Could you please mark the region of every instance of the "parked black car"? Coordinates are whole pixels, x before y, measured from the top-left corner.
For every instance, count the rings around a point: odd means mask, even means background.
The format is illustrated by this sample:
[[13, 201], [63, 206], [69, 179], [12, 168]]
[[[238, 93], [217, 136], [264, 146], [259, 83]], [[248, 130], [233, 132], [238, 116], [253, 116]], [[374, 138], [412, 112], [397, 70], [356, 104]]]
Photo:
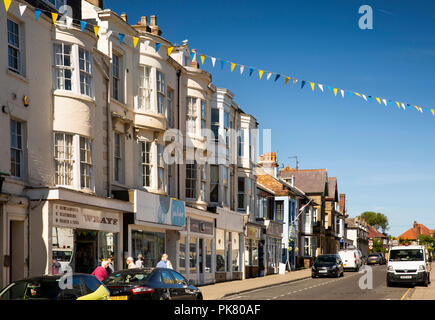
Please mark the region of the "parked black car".
[[110, 291], [111, 299], [115, 300], [203, 300], [201, 291], [179, 273], [175, 270], [164, 268], [135, 268], [116, 271], [103, 281], [106, 286]]
[[386, 264], [386, 260], [383, 254], [381, 253], [371, 253], [373, 254], [369, 254], [367, 264], [377, 264], [381, 265]]
[[92, 275], [86, 274], [74, 273], [71, 278], [62, 278], [64, 275], [46, 275], [15, 281], [10, 284], [0, 291], [0, 300], [84, 300], [109, 300], [109, 291], [99, 279]]
[[320, 276], [330, 276], [339, 277], [344, 275], [344, 268], [342, 260], [338, 254], [324, 254], [320, 255], [316, 258], [312, 267], [312, 278]]

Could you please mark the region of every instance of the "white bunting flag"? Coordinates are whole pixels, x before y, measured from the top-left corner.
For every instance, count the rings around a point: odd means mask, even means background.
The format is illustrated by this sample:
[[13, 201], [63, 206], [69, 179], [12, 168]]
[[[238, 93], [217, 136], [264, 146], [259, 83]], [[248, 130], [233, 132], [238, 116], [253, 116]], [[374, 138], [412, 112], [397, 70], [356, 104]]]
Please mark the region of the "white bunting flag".
[[404, 104], [405, 103], [401, 103], [403, 109], [406, 110], [406, 108]]
[[383, 103], [384, 101], [385, 106], [387, 106], [387, 102], [386, 99], [382, 99]]
[[423, 112], [423, 111], [421, 107], [419, 107], [419, 110], [422, 114]]
[[211, 57], [211, 59], [213, 67], [215, 66], [216, 58], [215, 57]]
[[267, 74], [267, 80], [269, 80], [272, 74], [273, 73], [269, 72]]
[[240, 65], [240, 74], [243, 74], [244, 70], [245, 65], [244, 67], [244, 65]]
[[342, 97], [344, 98], [344, 90], [341, 90]]
[[19, 10], [22, 17], [27, 7], [26, 5], [19, 5]]
[[318, 85], [322, 92], [323, 92], [324, 88], [323, 90], [323, 85], [322, 84], [318, 84]]
[[150, 41], [148, 40], [144, 42], [144, 47], [145, 51], [146, 51], [150, 43]]
[[73, 18], [66, 16], [66, 22], [67, 28], [71, 28], [72, 27], [73, 19]]
[[113, 33], [112, 30], [108, 30], [106, 34], [106, 39], [108, 40], [112, 34]]
[[362, 98], [363, 97], [366, 102], [367, 100], [367, 99], [366, 95], [362, 94]]

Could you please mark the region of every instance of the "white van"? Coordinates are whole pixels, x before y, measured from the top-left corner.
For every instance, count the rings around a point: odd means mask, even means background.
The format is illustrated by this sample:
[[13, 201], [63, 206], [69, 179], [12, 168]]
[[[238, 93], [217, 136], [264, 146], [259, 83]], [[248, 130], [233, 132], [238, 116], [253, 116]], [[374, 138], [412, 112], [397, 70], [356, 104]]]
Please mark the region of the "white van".
[[362, 257], [359, 250], [355, 249], [347, 249], [343, 250], [340, 250], [338, 254], [339, 254], [341, 259], [343, 262], [344, 269], [352, 269], [355, 271], [359, 271], [359, 270], [363, 263], [362, 261]]
[[390, 286], [394, 283], [418, 283], [427, 286], [430, 282], [431, 259], [427, 250], [424, 246], [397, 246], [391, 248], [388, 256], [387, 277], [387, 286]]

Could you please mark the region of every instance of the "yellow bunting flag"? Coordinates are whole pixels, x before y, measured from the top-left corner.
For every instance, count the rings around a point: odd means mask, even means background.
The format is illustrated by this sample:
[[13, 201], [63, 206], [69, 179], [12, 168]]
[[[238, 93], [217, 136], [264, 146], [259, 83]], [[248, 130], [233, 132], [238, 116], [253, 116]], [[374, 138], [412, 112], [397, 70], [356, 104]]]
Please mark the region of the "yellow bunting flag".
[[168, 47], [167, 52], [167, 53], [169, 57], [172, 52], [174, 47]]
[[431, 111], [433, 115], [434, 117], [435, 115], [435, 110], [433, 109], [431, 109]]
[[376, 97], [376, 101], [377, 100], [380, 105], [381, 103], [381, 102], [379, 98], [380, 97]]
[[5, 6], [6, 12], [8, 12], [11, 2], [11, 0], [4, 0], [4, 4]]
[[311, 82], [310, 83], [313, 91], [314, 91], [315, 83]]
[[400, 103], [396, 101], [396, 103], [399, 109], [400, 109]]
[[133, 37], [133, 41], [134, 47], [135, 49], [138, 43], [139, 39], [138, 37]]
[[337, 88], [332, 89], [334, 90], [334, 94], [336, 97], [337, 93]]
[[236, 65], [236, 64], [231, 62], [231, 71], [232, 73], [234, 69]]
[[51, 13], [52, 17], [53, 24], [55, 24], [58, 18], [58, 14], [56, 13]]
[[96, 37], [98, 37], [99, 27], [100, 26], [94, 26], [94, 32]]
[[415, 107], [417, 111], [421, 111], [420, 110], [417, 106], [413, 106]]
[[200, 55], [201, 60], [202, 64], [204, 64], [205, 56], [206, 55]]
[[355, 92], [354, 93], [354, 94], [361, 97], [361, 95], [359, 93]]
[[285, 82], [286, 85], [287, 83], [291, 78], [290, 77], [286, 77]]
[[263, 70], [259, 70], [259, 78], [261, 79], [263, 74]]

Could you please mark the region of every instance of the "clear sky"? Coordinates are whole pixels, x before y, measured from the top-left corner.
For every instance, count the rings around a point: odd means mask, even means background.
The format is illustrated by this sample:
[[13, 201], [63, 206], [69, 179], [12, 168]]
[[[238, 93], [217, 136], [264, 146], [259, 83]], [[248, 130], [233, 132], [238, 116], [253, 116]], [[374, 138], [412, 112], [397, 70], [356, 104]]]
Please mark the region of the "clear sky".
[[[143, 16], [157, 15], [157, 23], [163, 32], [162, 36], [176, 44], [188, 38], [190, 48], [196, 48], [200, 53], [322, 84], [415, 105], [435, 108], [434, 76], [435, 72], [435, 2], [424, 0], [405, 1], [397, 0], [262, 1], [228, 0], [203, 1], [177, 0], [104, 0], [104, 5], [118, 13], [127, 13], [130, 24], [135, 24]], [[300, 169], [327, 168], [329, 177], [337, 177], [339, 192], [347, 194], [348, 213], [353, 217], [364, 211], [381, 212], [388, 216], [390, 223], [389, 233], [397, 236], [412, 226], [414, 220], [435, 230], [434, 202], [435, 198], [435, 118], [428, 112], [421, 113], [367, 102], [357, 97], [335, 97], [326, 89], [323, 94], [317, 87], [313, 93], [308, 82], [304, 89], [288, 83], [285, 87], [281, 77], [276, 83], [273, 76], [267, 82], [265, 74], [261, 81], [255, 72], [251, 78], [247, 69], [241, 77], [237, 66], [232, 74], [228, 64], [222, 72], [219, 62], [213, 69], [209, 58], [202, 67], [211, 72], [214, 84], [219, 87], [226, 87], [235, 93], [235, 99], [243, 110], [254, 115], [262, 128], [272, 128], [272, 151], [277, 151], [279, 164], [296, 164], [289, 156], [298, 155]], [[373, 30], [361, 30], [358, 25], [360, 6], [366, 4], [373, 8]]]

